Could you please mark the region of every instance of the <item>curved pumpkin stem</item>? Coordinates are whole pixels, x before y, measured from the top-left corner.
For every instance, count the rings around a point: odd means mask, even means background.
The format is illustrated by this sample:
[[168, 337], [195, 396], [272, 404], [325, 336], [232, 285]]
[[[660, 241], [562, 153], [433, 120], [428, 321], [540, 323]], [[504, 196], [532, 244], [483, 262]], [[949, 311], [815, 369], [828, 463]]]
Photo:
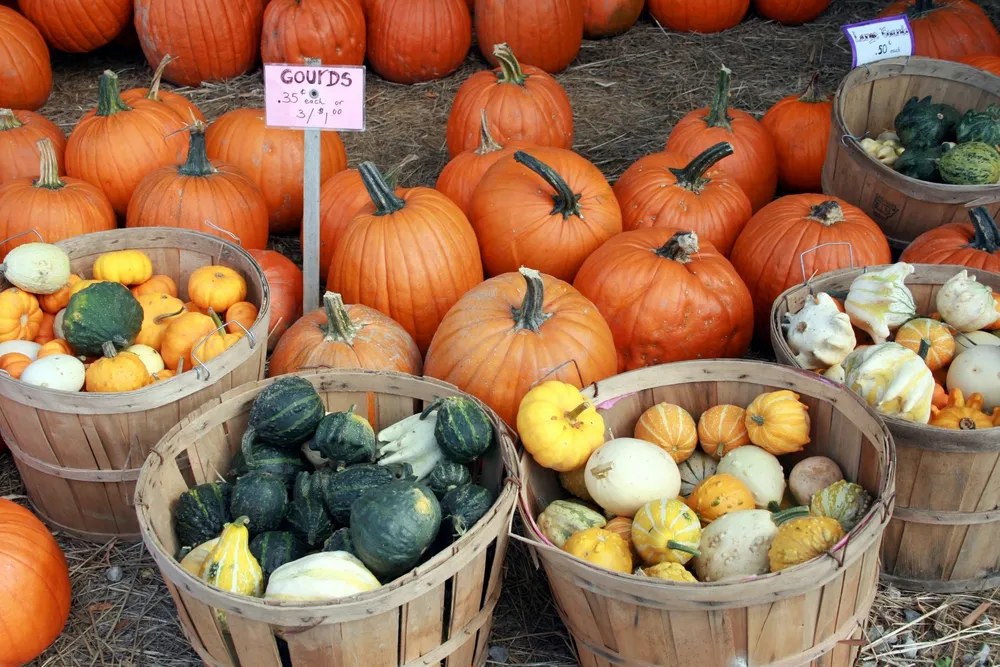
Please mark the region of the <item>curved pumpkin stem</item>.
[[167, 53], [161, 60], [154, 73], [146, 98], [155, 101], [159, 101], [159, 91], [163, 74], [166, 67], [175, 59]]
[[508, 44], [503, 43], [494, 45], [493, 54], [497, 59], [500, 66], [501, 72], [497, 73], [498, 84], [510, 84], [523, 85], [528, 76], [523, 73], [521, 66]]
[[356, 325], [352, 322], [344, 304], [342, 296], [338, 293], [326, 292], [324, 296], [324, 306], [327, 317], [327, 324], [324, 330], [326, 335], [325, 340], [329, 342], [341, 342], [351, 346], [355, 337], [362, 327]]
[[701, 555], [701, 552], [696, 548], [691, 547], [685, 544], [670, 540], [667, 543], [667, 548], [678, 551], [684, 552], [696, 557]]
[[34, 186], [51, 190], [57, 190], [65, 187], [65, 183], [61, 181], [58, 172], [58, 160], [51, 140], [47, 138], [43, 138], [36, 142], [40, 156], [40, 177], [34, 182]]
[[370, 197], [376, 208], [375, 215], [379, 216], [393, 214], [405, 208], [405, 201], [394, 194], [393, 189], [372, 162], [367, 161], [359, 164], [359, 172]]
[[984, 207], [978, 207], [971, 210], [969, 213], [972, 223], [975, 229], [975, 235], [968, 247], [990, 253], [995, 253], [1000, 251], [1000, 230], [994, 220]]
[[189, 130], [189, 150], [186, 162], [178, 168], [178, 173], [185, 176], [200, 177], [208, 176], [217, 173], [217, 169], [212, 165], [207, 155], [205, 134], [207, 126], [199, 120], [195, 120]]
[[676, 178], [676, 184], [697, 194], [711, 181], [704, 177], [705, 172], [724, 158], [734, 154], [734, 147], [728, 142], [720, 142], [706, 149], [683, 168], [679, 169], [673, 168], [668, 169]]
[[15, 116], [12, 109], [4, 108], [0, 108], [0, 131], [9, 131], [23, 126], [19, 119]]
[[104, 358], [112, 359], [117, 356], [118, 350], [113, 342], [110, 341], [102, 343], [102, 354]]
[[837, 201], [829, 200], [813, 207], [806, 219], [813, 220], [819, 222], [825, 226], [829, 227], [844, 221], [843, 210]]
[[727, 67], [723, 65], [720, 70], [717, 87], [708, 115], [703, 117], [708, 127], [720, 127], [730, 131], [732, 130], [731, 123], [732, 118], [729, 116], [728, 109], [730, 88], [731, 72]]
[[797, 100], [806, 103], [820, 103], [828, 101], [830, 98], [824, 95], [819, 84], [820, 74], [817, 70], [811, 76], [810, 83], [803, 94]]
[[555, 205], [550, 215], [562, 214], [564, 219], [574, 215], [582, 219], [584, 218], [579, 203], [582, 195], [575, 194], [567, 183], [555, 170], [529, 154], [519, 150], [514, 155], [515, 160], [543, 178], [556, 192], [552, 195]]
[[484, 155], [503, 150], [502, 146], [496, 142], [489, 131], [487, 114], [484, 107], [481, 111], [481, 136], [480, 145], [475, 152], [476, 155]]
[[537, 333], [544, 322], [549, 319], [552, 315], [543, 311], [544, 297], [544, 285], [540, 271], [533, 269], [521, 267], [519, 271], [525, 279], [527, 284], [525, 296], [520, 308], [512, 308], [512, 314], [515, 324], [515, 329], [524, 329]]
[[99, 83], [98, 104], [96, 114], [98, 116], [105, 117], [110, 116], [123, 111], [128, 111], [132, 109], [122, 99], [120, 94], [119, 81], [117, 74], [107, 69], [102, 75]]
[[699, 252], [698, 236], [693, 232], [689, 231], [682, 231], [676, 233], [661, 247], [653, 251], [659, 257], [685, 264], [691, 262], [691, 256]]

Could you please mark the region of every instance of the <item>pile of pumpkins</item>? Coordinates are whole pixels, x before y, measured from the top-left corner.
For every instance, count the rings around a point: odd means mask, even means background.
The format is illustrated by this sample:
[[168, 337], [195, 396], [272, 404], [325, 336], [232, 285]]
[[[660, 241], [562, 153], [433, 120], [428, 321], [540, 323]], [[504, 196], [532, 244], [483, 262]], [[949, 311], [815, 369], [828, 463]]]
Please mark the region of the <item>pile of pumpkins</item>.
[[181, 302], [174, 279], [166, 275], [155, 275], [151, 257], [139, 250], [119, 250], [100, 255], [93, 264], [91, 280], [71, 272], [70, 258], [61, 247], [44, 243], [21, 244], [8, 253], [0, 269], [11, 287], [0, 292], [0, 371], [25, 384], [68, 392], [128, 392], [174, 377], [216, 357], [240, 341], [257, 319], [258, 307], [246, 300], [247, 282], [236, 270], [222, 266], [203, 266], [192, 272], [186, 288], [191, 301]]
[[800, 312], [784, 315], [783, 332], [797, 364], [848, 386], [882, 414], [947, 429], [973, 430], [1000, 427], [1000, 336], [1000, 295], [963, 269], [947, 280], [936, 293], [935, 312], [925, 316], [918, 315], [914, 297], [904, 281], [915, 271], [912, 265], [902, 262], [884, 268], [862, 273], [852, 283], [843, 301], [823, 292], [808, 297]]
[[484, 409], [473, 399], [458, 397], [439, 398], [421, 411], [375, 433], [368, 419], [350, 410], [327, 413], [324, 401], [309, 381], [295, 375], [284, 375], [270, 384], [256, 397], [249, 412], [248, 425], [226, 481], [198, 485], [181, 494], [173, 516], [181, 566], [195, 576], [225, 591], [282, 602], [326, 601], [370, 591], [409, 572], [465, 534], [490, 511], [496, 499], [493, 491], [472, 482], [475, 465], [494, 443], [494, 428]]
[[539, 465], [559, 472], [560, 484], [576, 498], [551, 502], [535, 519], [539, 532], [555, 546], [590, 563], [614, 571], [679, 582], [715, 582], [763, 575], [807, 562], [835, 547], [861, 521], [871, 506], [871, 496], [859, 485], [846, 481], [836, 461], [820, 456], [805, 458], [793, 466], [787, 481], [779, 456], [801, 452], [810, 441], [811, 422], [807, 408], [793, 391], [783, 390], [758, 395], [745, 409], [735, 405], [715, 405], [696, 419], [681, 406], [661, 402], [644, 411], [631, 436], [606, 441], [604, 419], [574, 385], [550, 381], [532, 390], [521, 404], [517, 425], [524, 446]]

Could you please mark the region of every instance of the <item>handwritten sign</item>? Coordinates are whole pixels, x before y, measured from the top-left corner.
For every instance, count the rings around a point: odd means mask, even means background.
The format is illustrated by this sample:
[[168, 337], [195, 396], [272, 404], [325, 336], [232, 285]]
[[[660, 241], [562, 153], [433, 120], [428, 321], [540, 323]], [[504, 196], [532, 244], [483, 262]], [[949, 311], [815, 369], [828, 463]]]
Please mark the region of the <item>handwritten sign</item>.
[[266, 126], [280, 128], [355, 131], [365, 131], [365, 68], [361, 66], [310, 66], [265, 64], [264, 71]]
[[853, 56], [853, 68], [883, 59], [913, 55], [913, 37], [908, 18], [903, 15], [843, 26], [842, 28], [851, 45]]

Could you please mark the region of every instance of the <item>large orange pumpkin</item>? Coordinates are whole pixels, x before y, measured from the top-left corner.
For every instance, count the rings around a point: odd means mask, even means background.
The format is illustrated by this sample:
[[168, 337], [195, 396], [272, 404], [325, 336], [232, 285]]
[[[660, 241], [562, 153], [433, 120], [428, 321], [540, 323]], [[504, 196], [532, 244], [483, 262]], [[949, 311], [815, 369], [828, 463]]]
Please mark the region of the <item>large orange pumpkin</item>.
[[41, 654], [62, 631], [68, 618], [71, 604], [71, 585], [65, 556], [48, 530], [30, 511], [8, 500], [0, 499], [0, 613], [4, 621], [0, 624], [0, 664], [13, 666], [29, 663]]
[[187, 160], [183, 165], [164, 167], [149, 174], [137, 187], [128, 207], [127, 227], [169, 227], [197, 230], [232, 240], [235, 236], [244, 248], [265, 249], [268, 239], [268, 219], [266, 203], [255, 183], [238, 168], [219, 161], [210, 162], [206, 155], [204, 125], [197, 121], [190, 131], [190, 147]]
[[573, 141], [573, 119], [570, 101], [564, 89], [553, 77], [535, 66], [521, 65], [507, 44], [498, 44], [493, 48], [500, 65], [495, 70], [478, 72], [469, 77], [456, 94], [448, 119], [447, 138], [449, 153], [453, 158], [463, 151], [476, 149], [480, 145], [481, 131], [481, 113], [485, 110], [489, 124], [489, 132], [500, 145], [505, 146], [513, 140], [521, 140], [537, 145], [570, 149]]
[[816, 194], [799, 194], [782, 197], [762, 209], [750, 219], [737, 241], [729, 258], [751, 292], [755, 309], [755, 330], [760, 340], [767, 340], [771, 307], [779, 295], [787, 289], [817, 275], [853, 265], [859, 267], [891, 263], [891, 253], [887, 240], [877, 224], [860, 209], [832, 196]]
[[251, 249], [247, 250], [262, 268], [270, 288], [270, 329], [267, 349], [272, 350], [286, 330], [302, 316], [303, 290], [303, 273], [290, 259], [275, 251]]
[[396, 83], [410, 84], [442, 78], [453, 72], [464, 62], [472, 42], [472, 20], [465, 0], [378, 0], [367, 16], [367, 57], [372, 68], [380, 77]]
[[58, 175], [64, 173], [64, 157], [66, 138], [61, 129], [42, 115], [31, 111], [0, 109], [0, 186], [19, 178], [38, 178], [40, 174], [40, 154], [37, 142], [41, 139], [49, 139], [52, 143], [56, 158]]
[[170, 55], [166, 55], [155, 70], [149, 88], [135, 88], [122, 92], [122, 99], [127, 105], [137, 99], [144, 98], [162, 103], [176, 112], [185, 122], [190, 123], [196, 120], [206, 123], [207, 119], [197, 106], [186, 97], [177, 93], [161, 89], [162, 78], [164, 70], [173, 59]]
[[18, 109], [37, 110], [46, 103], [52, 89], [52, 73], [49, 52], [44, 39], [39, 31], [30, 21], [13, 9], [0, 6], [0, 43], [4, 48], [0, 50], [0, 107]]
[[[237, 109], [223, 115], [209, 126], [206, 136], [208, 156], [239, 168], [255, 181], [263, 194], [270, 217], [270, 232], [275, 233], [290, 233], [300, 230], [303, 212], [304, 133], [300, 130], [292, 130], [266, 127], [263, 109]], [[321, 132], [321, 183], [347, 167], [347, 157], [343, 143], [335, 131]]]
[[400, 325], [379, 311], [360, 305], [345, 306], [339, 294], [327, 292], [324, 298], [324, 306], [297, 321], [281, 338], [270, 360], [268, 376], [272, 377], [308, 368], [358, 368], [396, 371], [417, 375], [421, 374], [422, 360], [420, 351], [413, 339]]
[[622, 33], [630, 29], [635, 23], [639, 17], [645, 4], [645, 0], [583, 0], [584, 24], [584, 37], [591, 39], [597, 39]]
[[100, 189], [83, 180], [59, 176], [55, 149], [49, 138], [38, 140], [40, 175], [37, 179], [29, 177], [16, 179], [0, 188], [0, 240], [18, 236], [0, 246], [1, 257], [17, 246], [39, 240], [31, 231], [37, 231], [45, 242], [51, 243], [88, 233], [115, 229], [117, 225], [115, 213], [110, 203]]
[[644, 156], [628, 168], [615, 184], [614, 191], [622, 213], [624, 230], [658, 227], [692, 230], [704, 241], [711, 243], [723, 256], [728, 256], [737, 237], [753, 214], [750, 201], [738, 184], [716, 165], [721, 160], [733, 153], [732, 145], [723, 141], [707, 149], [693, 159], [678, 153], [662, 152]]
[[920, 235], [903, 251], [900, 260], [909, 263], [960, 265], [1000, 274], [1000, 229], [985, 208], [979, 207], [969, 212], [972, 223], [955, 222], [939, 226]]
[[750, 0], [648, 0], [647, 7], [654, 19], [664, 27], [681, 32], [716, 33], [735, 27], [742, 20], [750, 6]]
[[957, 61], [991, 73], [1000, 76], [1000, 55], [994, 55], [983, 54], [979, 55], [965, 56], [957, 59]]
[[729, 108], [730, 70], [723, 66], [720, 72], [716, 94], [710, 107], [696, 110], [686, 115], [676, 124], [669, 137], [665, 150], [681, 153], [693, 158], [712, 145], [723, 141], [731, 143], [735, 153], [720, 162], [719, 166], [737, 182], [749, 198], [755, 212], [759, 210], [774, 198], [777, 185], [777, 157], [773, 140], [767, 130], [751, 115], [743, 111]]
[[613, 237], [588, 258], [577, 275], [574, 286], [595, 304], [611, 328], [616, 344], [619, 372], [682, 360], [742, 357], [747, 351], [753, 334], [754, 312], [750, 293], [729, 261], [710, 244], [703, 242], [693, 232], [659, 227], [626, 232]]
[[307, 58], [319, 58], [324, 65], [361, 65], [364, 61], [366, 49], [366, 22], [359, 0], [273, 0], [267, 6], [264, 14], [261, 47], [262, 60], [266, 63], [304, 64]]
[[821, 93], [818, 82], [819, 74], [815, 72], [804, 94], [787, 96], [771, 107], [761, 120], [761, 124], [767, 129], [774, 141], [778, 167], [778, 182], [786, 192], [822, 192], [821, 177], [829, 140], [833, 106], [831, 98]]
[[334, 251], [329, 269], [327, 289], [341, 294], [346, 302], [363, 304], [381, 311], [399, 323], [413, 336], [422, 352], [427, 349], [443, 317], [462, 295], [483, 280], [482, 263], [474, 231], [463, 213], [450, 199], [435, 190], [419, 187], [401, 190], [396, 195], [372, 163], [366, 161], [358, 167], [372, 200], [348, 227]]
[[102, 0], [98, 2], [91, 0], [19, 0], [20, 11], [37, 27], [52, 48], [69, 53], [85, 53], [109, 44], [131, 21], [133, 14], [133, 0]]
[[469, 218], [478, 239], [487, 276], [494, 276], [515, 271], [522, 266], [528, 266], [563, 280], [572, 281], [584, 260], [605, 241], [622, 230], [622, 216], [614, 193], [599, 169], [578, 154], [559, 148], [529, 148], [500, 159], [484, 176], [472, 195]]
[[753, 0], [754, 6], [759, 14], [765, 18], [787, 25], [797, 25], [811, 21], [818, 17], [830, 4], [832, 0]]
[[576, 57], [582, 45], [584, 14], [582, 0], [522, 0], [518, 2], [507, 0], [476, 0], [474, 13], [477, 39], [482, 54], [494, 67], [499, 63], [493, 47], [502, 43], [507, 43], [523, 63], [535, 66], [549, 73], [556, 73], [565, 69]]
[[66, 169], [69, 176], [87, 181], [101, 189], [118, 215], [124, 217], [133, 193], [141, 180], [147, 175], [158, 168], [182, 163], [187, 156], [187, 141], [181, 132], [187, 125], [177, 113], [159, 102], [146, 99], [136, 99], [128, 106], [121, 100], [117, 74], [106, 70], [100, 80], [98, 106], [89, 112], [79, 121], [70, 135], [65, 154]]
[[563, 381], [581, 387], [615, 374], [617, 366], [614, 341], [611, 331], [595, 306], [568, 283], [526, 267], [518, 272], [508, 273], [491, 279], [471, 290], [455, 305], [442, 322], [425, 359], [424, 374], [449, 382], [484, 401], [509, 425], [516, 425], [516, 413], [522, 399], [536, 382], [542, 379]]
[[174, 57], [165, 70], [163, 76], [167, 81], [184, 86], [198, 86], [204, 81], [229, 79], [249, 71], [258, 60], [264, 3], [260, 0], [135, 0], [135, 25], [143, 52], [150, 63], [160, 63], [168, 53]]
[[896, 0], [879, 13], [878, 18], [906, 14], [913, 34], [914, 55], [947, 60], [956, 60], [965, 56], [985, 54], [1000, 55], [1000, 35], [982, 8], [971, 0]]

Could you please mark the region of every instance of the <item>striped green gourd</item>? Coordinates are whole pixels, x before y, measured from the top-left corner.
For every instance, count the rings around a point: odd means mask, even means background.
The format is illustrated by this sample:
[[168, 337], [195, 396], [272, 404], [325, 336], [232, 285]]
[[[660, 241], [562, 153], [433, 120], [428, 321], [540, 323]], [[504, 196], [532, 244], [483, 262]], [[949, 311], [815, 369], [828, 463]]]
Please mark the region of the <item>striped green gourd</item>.
[[253, 445], [265, 445], [282, 449], [292, 449], [300, 446], [314, 435], [319, 423], [326, 413], [323, 401], [310, 382], [300, 377], [290, 375], [281, 377], [266, 387], [255, 399], [250, 410], [248, 424], [242, 439], [242, 446], [245, 456]]
[[356, 405], [352, 405], [348, 411], [327, 414], [319, 423], [314, 436], [309, 446], [311, 450], [318, 452], [331, 461], [338, 467], [342, 467], [359, 463], [374, 463], [377, 453], [377, 440], [374, 430], [366, 418], [355, 413]]
[[269, 531], [260, 534], [253, 538], [249, 545], [249, 549], [262, 568], [265, 580], [279, 567], [285, 564], [299, 559], [307, 555], [309, 551], [308, 546], [300, 539], [289, 531]]
[[1000, 109], [995, 105], [990, 105], [985, 112], [970, 110], [963, 116], [957, 127], [957, 143], [980, 142], [996, 147], [1000, 144]]
[[485, 411], [476, 401], [463, 397], [449, 397], [436, 400], [424, 412], [424, 416], [437, 409], [437, 419], [434, 435], [445, 457], [457, 463], [470, 463], [487, 451], [492, 443], [493, 435], [493, 427]]
[[997, 184], [1000, 180], [1000, 154], [993, 146], [980, 142], [972, 142], [958, 145], [942, 155], [938, 162], [938, 168], [943, 182], [958, 185], [978, 185]]
[[183, 547], [193, 547], [218, 537], [224, 526], [230, 519], [229, 508], [233, 485], [225, 482], [216, 482], [198, 485], [182, 493], [179, 498], [177, 508], [174, 513], [174, 525], [179, 544]]

